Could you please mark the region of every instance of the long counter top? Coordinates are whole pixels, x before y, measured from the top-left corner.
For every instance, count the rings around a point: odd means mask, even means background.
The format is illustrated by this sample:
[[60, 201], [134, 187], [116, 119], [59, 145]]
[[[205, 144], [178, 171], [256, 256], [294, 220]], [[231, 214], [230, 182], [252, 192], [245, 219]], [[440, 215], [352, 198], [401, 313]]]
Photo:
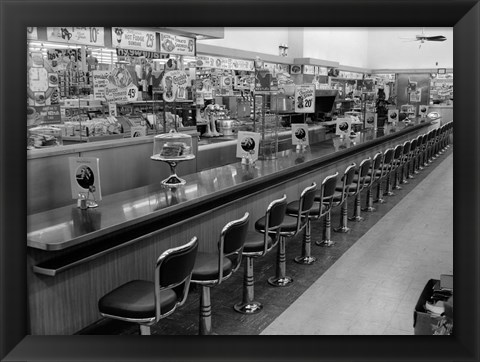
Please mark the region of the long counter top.
[[360, 133], [353, 139], [348, 138], [342, 140], [338, 137], [312, 145], [306, 151], [298, 153], [293, 149], [279, 152], [275, 160], [258, 160], [254, 166], [244, 166], [241, 162], [203, 171], [182, 177], [187, 181], [186, 185], [173, 189], [167, 188], [158, 183], [104, 197], [96, 209], [80, 210], [75, 204], [28, 216], [27, 224], [27, 245], [32, 248], [50, 251], [61, 250], [93, 240], [115, 232], [135, 228], [139, 237], [159, 228], [165, 228], [202, 210], [206, 210], [238, 199], [257, 190], [280, 183], [296, 172], [303, 172], [362, 149], [406, 133], [411, 130], [427, 126], [431, 121], [421, 122], [417, 120], [407, 127], [402, 123], [395, 127], [387, 127], [383, 130], [368, 129]]

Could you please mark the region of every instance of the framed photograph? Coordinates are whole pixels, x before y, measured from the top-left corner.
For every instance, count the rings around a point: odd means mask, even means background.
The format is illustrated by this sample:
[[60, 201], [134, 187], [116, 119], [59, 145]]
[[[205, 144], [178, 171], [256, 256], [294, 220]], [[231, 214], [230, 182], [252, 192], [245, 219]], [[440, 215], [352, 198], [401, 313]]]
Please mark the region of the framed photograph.
[[[348, 1], [337, 4], [330, 1], [310, 1], [270, 3], [262, 0], [248, 3], [235, 0], [225, 3], [201, 1], [169, 2], [149, 0], [137, 3], [121, 0], [114, 3], [99, 0], [93, 7], [80, 0], [53, 2], [40, 0], [33, 2], [2, 2], [1, 63], [1, 80], [4, 91], [0, 92], [2, 117], [0, 174], [2, 193], [0, 229], [0, 276], [1, 280], [0, 359], [4, 361], [113, 361], [281, 361], [302, 360], [329, 361], [342, 360], [359, 361], [478, 360], [477, 338], [479, 325], [471, 316], [478, 314], [478, 276], [471, 272], [478, 264], [478, 211], [474, 202], [480, 183], [478, 176], [479, 155], [468, 146], [476, 144], [480, 125], [472, 119], [472, 114], [479, 114], [479, 101], [472, 96], [479, 93], [479, 20], [480, 4], [473, 0], [437, 3], [435, 17], [425, 17], [432, 9], [432, 2], [424, 0], [409, 2], [394, 0], [379, 2]], [[180, 37], [187, 27], [197, 27], [201, 18], [201, 24], [216, 24], [222, 18], [228, 27], [237, 27], [245, 18], [251, 27], [308, 27], [322, 19], [322, 27], [350, 27], [360, 19], [369, 27], [383, 26], [382, 19], [388, 18], [393, 27], [410, 27], [418, 25], [455, 27], [455, 90], [459, 95], [455, 101], [455, 138], [462, 141], [455, 143], [455, 203], [454, 217], [448, 221], [455, 232], [455, 271], [454, 282], [458, 306], [455, 311], [456, 330], [453, 336], [424, 338], [413, 336], [375, 336], [385, 332], [385, 328], [362, 338], [352, 329], [351, 335], [339, 336], [335, 334], [320, 336], [322, 322], [313, 326], [303, 318], [301, 309], [288, 325], [301, 324], [312, 326], [309, 334], [300, 335], [263, 336], [234, 333], [228, 336], [199, 338], [171, 333], [140, 337], [135, 326], [125, 327], [123, 335], [73, 335], [76, 331], [88, 334], [80, 323], [74, 325], [75, 332], [68, 335], [33, 333], [29, 323], [31, 316], [44, 315], [61, 327], [63, 318], [75, 318], [76, 314], [88, 309], [89, 319], [93, 324], [101, 318], [95, 311], [99, 296], [89, 289], [92, 281], [103, 280], [102, 290], [112, 290], [118, 285], [101, 273], [88, 273], [110, 267], [113, 274], [124, 275], [124, 282], [129, 279], [131, 268], [115, 264], [118, 260], [108, 253], [92, 267], [78, 266], [91, 280], [73, 285], [65, 283], [65, 292], [72, 295], [88, 289], [92, 296], [90, 303], [77, 303], [74, 314], [65, 311], [62, 298], [53, 298], [31, 310], [33, 294], [27, 288], [36, 256], [39, 262], [52, 263], [50, 251], [40, 250], [29, 251], [25, 242], [27, 231], [27, 200], [31, 198], [51, 200], [62, 193], [71, 196], [69, 183], [59, 187], [51, 187], [51, 194], [26, 191], [26, 184], [33, 170], [25, 167], [25, 88], [14, 84], [27, 84], [25, 73], [25, 43], [28, 26], [37, 25], [31, 36], [37, 39], [47, 39], [46, 27], [58, 25], [60, 13], [65, 26], [80, 25], [86, 29], [101, 25], [105, 32], [114, 27], [153, 26], [164, 31], [165, 27], [175, 27]], [[178, 195], [175, 190], [160, 190], [156, 198], [147, 198], [141, 203], [124, 205], [122, 217], [129, 218], [143, 208], [154, 208], [162, 199], [174, 204]], [[227, 321], [234, 332], [242, 321], [260, 322], [276, 309], [265, 297], [263, 315], [238, 316]], [[215, 183], [223, 186], [222, 202], [227, 206], [246, 195], [228, 192], [232, 179], [219, 179]], [[87, 220], [83, 224], [94, 230], [110, 220], [104, 213], [101, 217], [75, 212], [70, 215]], [[293, 251], [300, 253], [301, 239], [301, 234], [287, 246], [287, 270], [293, 270]], [[214, 331], [221, 308], [231, 310], [233, 306], [223, 305], [212, 292], [212, 310]], [[156, 251], [162, 250], [174, 240], [175, 234], [159, 233], [156, 242]], [[191, 299], [181, 307], [197, 320], [199, 311], [198, 299]], [[138, 245], [129, 245], [121, 251], [123, 260], [131, 258], [143, 248]], [[276, 300], [285, 308], [289, 305], [287, 289], [277, 288]], [[111, 163], [100, 162], [111, 171], [122, 169], [125, 159], [113, 158]], [[152, 168], [151, 180], [156, 180], [160, 167], [169, 165], [150, 164], [147, 160], [137, 168]], [[260, 214], [268, 200], [258, 198], [258, 209], [243, 210], [240, 204], [235, 210]], [[241, 284], [226, 290], [224, 283], [221, 292], [240, 299]], [[197, 39], [194, 52], [202, 53], [217, 46], [200, 44]], [[271, 185], [258, 187], [259, 193], [287, 180], [271, 178]], [[201, 222], [202, 234], [214, 228], [206, 216]], [[88, 38], [95, 33], [65, 30], [64, 37], [82, 34]], [[320, 239], [320, 222], [313, 226], [312, 240]], [[201, 184], [191, 182], [185, 189], [190, 196]], [[129, 174], [114, 180], [118, 185], [136, 177]], [[349, 152], [338, 142], [332, 142], [329, 148]], [[37, 160], [47, 155], [51, 150], [41, 150], [32, 158]], [[51, 277], [41, 276], [39, 280], [46, 286], [53, 284]], [[102, 187], [104, 200], [116, 190]], [[416, 246], [420, 253], [424, 253], [420, 234]], [[167, 218], [171, 225], [175, 225], [177, 212]], [[293, 44], [289, 44], [289, 58], [295, 58]], [[253, 49], [253, 42], [250, 52], [270, 51], [266, 47]], [[255, 281], [256, 286], [267, 283], [268, 277]], [[275, 43], [269, 55], [277, 54], [279, 45]], [[158, 226], [148, 224], [148, 232], [154, 233]], [[297, 265], [305, 275], [310, 266]], [[206, 203], [204, 213], [216, 213]], [[203, 238], [203, 246], [218, 241]], [[67, 271], [56, 280], [67, 279], [71, 272]], [[293, 201], [298, 193], [290, 192], [288, 202]], [[85, 154], [99, 158], [93, 148]], [[333, 304], [330, 309], [332, 319], [337, 319]], [[319, 49], [314, 55], [325, 56], [325, 49]], [[273, 167], [282, 167], [282, 159], [277, 159]], [[47, 305], [56, 312], [50, 314], [42, 307]], [[113, 233], [118, 242], [124, 236], [120, 233]], [[300, 48], [298, 57], [308, 57]], [[256, 184], [256, 175], [246, 182]], [[317, 246], [312, 241], [312, 251], [319, 252]], [[424, 43], [420, 51], [435, 43]], [[107, 182], [106, 174], [102, 170], [102, 182]], [[469, 172], [473, 177], [456, 177]], [[273, 264], [265, 269], [274, 274]], [[337, 283], [349, 283], [339, 276]], [[182, 172], [187, 163], [182, 163], [178, 170]], [[336, 249], [320, 249], [327, 254]], [[301, 190], [304, 185], [297, 184], [295, 191]], [[144, 139], [128, 140], [140, 144]], [[69, 173], [67, 160], [63, 172]], [[62, 256], [63, 251], [55, 251], [55, 256]], [[415, 225], [421, 227], [422, 220], [416, 220]], [[268, 255], [275, 262], [275, 252]], [[375, 328], [376, 315], [370, 325]], [[410, 319], [405, 319], [410, 326], [414, 322]], [[401, 303], [395, 297], [391, 303]], [[179, 15], [167, 19], [168, 14]], [[417, 51], [419, 43], [412, 43]], [[342, 63], [344, 59], [330, 59]], [[94, 212], [101, 212], [102, 204]], [[413, 312], [404, 318], [413, 318]], [[256, 219], [252, 218], [251, 231]], [[337, 226], [338, 218], [331, 221]], [[417, 273], [425, 272], [419, 267]], [[392, 307], [386, 303], [382, 308]]]

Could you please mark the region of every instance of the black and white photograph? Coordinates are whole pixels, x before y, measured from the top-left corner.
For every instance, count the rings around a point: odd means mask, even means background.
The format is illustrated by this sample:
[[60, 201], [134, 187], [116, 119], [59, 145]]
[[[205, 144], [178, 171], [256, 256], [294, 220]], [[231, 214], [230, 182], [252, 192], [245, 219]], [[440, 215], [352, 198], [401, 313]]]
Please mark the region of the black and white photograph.
[[[68, 226], [75, 203], [60, 192], [47, 198], [29, 198], [27, 245], [35, 250], [29, 287], [30, 330], [33, 335], [136, 335], [240, 334], [245, 335], [384, 335], [453, 334], [453, 288], [445, 289], [438, 280], [453, 276], [453, 91], [416, 100], [411, 106], [428, 106], [431, 113], [424, 118], [408, 113], [398, 124], [399, 94], [415, 92], [425, 83], [424, 93], [439, 82], [453, 85], [453, 27], [331, 28], [206, 27], [180, 31], [172, 28], [170, 35], [195, 42], [198, 55], [217, 57], [213, 66], [197, 68], [197, 57], [174, 53], [173, 47], [144, 48], [161, 54], [151, 62], [154, 71], [166, 71], [170, 84], [187, 79], [185, 97], [177, 97], [177, 105], [168, 109], [182, 120], [170, 128], [193, 140], [192, 151], [197, 157], [182, 168], [187, 182], [198, 186], [178, 207], [199, 207], [206, 197], [225, 195], [226, 200], [208, 212], [186, 217], [167, 230], [154, 226], [170, 214], [169, 204], [151, 209], [143, 200], [153, 198], [164, 187], [157, 181], [169, 171], [161, 164], [149, 161], [145, 145], [166, 131], [164, 91], [169, 94], [168, 81], [162, 90], [145, 87], [139, 100], [130, 101], [132, 112], [153, 112], [160, 121], [147, 127], [145, 143], [132, 142], [129, 135], [94, 132], [103, 118], [95, 117], [95, 123], [81, 117], [94, 107], [108, 115], [108, 100], [90, 106], [93, 96], [91, 77], [80, 58], [74, 72], [59, 71], [60, 107], [76, 102], [79, 116], [62, 118], [56, 125], [61, 131], [73, 127], [76, 137], [65, 131], [62, 144], [39, 159], [43, 150], [31, 149], [26, 156], [29, 176], [44, 164], [56, 165], [49, 180], [27, 179], [31, 195], [45, 195], [50, 188], [61, 187], [64, 178], [62, 161], [67, 153], [99, 154], [104, 198], [96, 210], [107, 215], [98, 230], [77, 236]], [[224, 86], [220, 79], [239, 76], [238, 61], [260, 60], [288, 65], [298, 64], [327, 69], [316, 72], [328, 74], [330, 68], [338, 68], [338, 76], [316, 77], [312, 74], [279, 74], [278, 90], [257, 94], [254, 86], [255, 68], [241, 73], [252, 78], [250, 90]], [[81, 55], [88, 52], [98, 59], [98, 68], [119, 75], [115, 47], [138, 49], [154, 34], [160, 39], [156, 27], [139, 29], [122, 28], [126, 43], [115, 44], [115, 28], [103, 27], [98, 33], [105, 35], [100, 47], [93, 37], [75, 45]], [[314, 167], [314, 172], [305, 172], [296, 167], [291, 125], [303, 119], [303, 115], [270, 105], [295, 101], [283, 89], [290, 84], [314, 89], [315, 111], [305, 115], [304, 139], [308, 131], [311, 146], [302, 167]], [[260, 153], [257, 178], [239, 182], [231, 176], [247, 172], [236, 157], [236, 141], [248, 152], [254, 149], [253, 138], [236, 140], [238, 131], [258, 130], [263, 138], [276, 137], [279, 152], [274, 162]], [[186, 244], [194, 237], [198, 239], [200, 256], [195, 263], [163, 271], [156, 259]], [[206, 76], [214, 80], [211, 130], [219, 136], [208, 137], [201, 104], [194, 103], [196, 84]], [[29, 52], [45, 55], [42, 63], [48, 63], [48, 50], [71, 46], [74, 38], [49, 40], [50, 28], [39, 27], [36, 39], [26, 39]], [[359, 134], [358, 142], [349, 143], [349, 155], [338, 157], [332, 139], [340, 136], [328, 123], [338, 119], [340, 132]], [[247, 212], [250, 225], [247, 232], [227, 238], [225, 226], [238, 223]], [[378, 129], [366, 128], [366, 112], [374, 111], [379, 97], [385, 97], [378, 111]], [[113, 235], [120, 232], [142, 235], [145, 221], [152, 229], [136, 244], [125, 237], [116, 241]], [[156, 285], [155, 274], [157, 269], [166, 273], [178, 273], [169, 285]], [[286, 211], [274, 222], [270, 219], [282, 194], [286, 194]], [[70, 293], [64, 284], [78, 283], [78, 279], [92, 280], [90, 287]], [[336, 193], [326, 197], [324, 179], [337, 174]], [[88, 167], [76, 171], [77, 184], [88, 189]], [[278, 55], [278, 46], [302, 40], [303, 48], [289, 47], [288, 56]], [[409, 81], [406, 88], [396, 82], [399, 73], [405, 78], [426, 79], [423, 83]], [[231, 135], [222, 134], [222, 124], [227, 119], [233, 120]], [[63, 240], [45, 238], [45, 230], [58, 230]], [[249, 99], [250, 112], [238, 113], [239, 104]], [[437, 70], [441, 65], [451, 77], [438, 80]], [[262, 193], [247, 191], [257, 182], [265, 185]], [[291, 169], [291, 176], [280, 181], [274, 174]], [[176, 61], [177, 71], [167, 71], [170, 60]], [[52, 320], [50, 315], [61, 310], [64, 318]], [[362, 87], [366, 80], [374, 85], [370, 91]], [[396, 132], [382, 132], [388, 122]], [[62, 251], [61, 256], [48, 255], [51, 249]], [[180, 294], [175, 291], [180, 281], [185, 284]], [[99, 29], [82, 28], [89, 36]], [[301, 213], [299, 202], [310, 208]], [[45, 270], [52, 275], [45, 285]], [[90, 307], [77, 310], [78, 302]], [[315, 182], [315, 193], [306, 191]], [[352, 125], [351, 114], [360, 119]], [[115, 115], [103, 123], [116, 122]], [[397, 52], [384, 51], [387, 45]], [[386, 106], [388, 117], [381, 115]]]
[[[258, 21], [260, 5], [249, 5], [237, 15], [253, 13], [255, 22], [187, 26], [179, 18], [163, 24], [161, 12], [156, 23], [150, 15], [136, 26], [122, 15], [116, 22], [66, 17], [51, 23], [28, 15], [21, 38], [25, 60], [16, 72], [27, 81], [14, 90], [20, 112], [14, 123], [20, 138], [9, 151], [2, 145], [2, 195], [9, 193], [3, 177], [11, 155], [25, 166], [16, 185], [25, 201], [2, 202], [2, 213], [20, 220], [20, 232], [8, 233], [11, 227], [2, 215], [2, 263], [13, 241], [18, 244], [23, 294], [4, 300], [20, 309], [20, 328], [2, 342], [1, 361], [25, 360], [35, 338], [65, 337], [74, 344], [83, 339], [95, 344], [107, 337], [127, 342], [108, 357], [121, 361], [120, 351], [144, 343], [158, 360], [305, 360], [425, 358], [422, 342], [432, 351], [428, 358], [439, 361], [441, 352], [431, 346], [444, 344], [451, 361], [458, 352], [472, 358], [474, 351], [463, 352], [459, 338], [478, 331], [464, 320], [467, 306], [477, 302], [478, 293], [465, 287], [466, 280], [479, 281], [468, 263], [473, 263], [477, 242], [478, 142], [478, 66], [480, 3], [468, 0], [451, 10], [475, 29], [468, 31], [447, 16], [425, 20], [419, 15], [428, 5], [412, 7], [415, 21], [380, 21], [367, 12], [371, 21], [325, 22], [325, 4], [318, 20], [298, 21], [263, 25]], [[209, 2], [168, 4], [176, 14], [214, 6]], [[69, 360], [66, 346], [58, 356], [53, 348], [43, 360]], [[381, 337], [392, 341], [392, 350], [374, 347]], [[68, 67], [59, 67], [57, 54], [71, 54]], [[107, 81], [106, 91], [98, 92], [98, 74]], [[260, 71], [268, 74], [268, 85], [258, 85]], [[3, 314], [1, 323], [8, 331], [12, 319]], [[129, 349], [122, 357], [136, 360], [135, 352]], [[384, 19], [394, 10], [380, 5]], [[210, 336], [226, 338], [223, 348]], [[153, 347], [157, 340], [165, 350], [163, 355]], [[467, 58], [458, 52], [474, 46]], [[341, 340], [352, 341], [351, 350], [342, 346]], [[225, 358], [226, 347], [239, 353]], [[72, 1], [77, 9], [93, 6]], [[359, 341], [366, 336], [371, 343], [368, 348]], [[244, 9], [236, 3], [221, 9]], [[140, 74], [141, 82], [134, 86], [131, 79]], [[97, 357], [86, 347], [87, 360]], [[458, 255], [470, 255], [463, 266]], [[5, 212], [19, 203], [19, 212]], [[432, 343], [419, 336], [435, 336]], [[292, 3], [278, 8], [296, 9]], [[439, 6], [445, 13], [449, 1]], [[94, 71], [87, 60], [95, 59]], [[201, 84], [211, 84], [207, 93]], [[315, 7], [307, 1], [303, 9]], [[9, 139], [1, 130], [2, 142]], [[246, 347], [253, 340], [253, 351]]]

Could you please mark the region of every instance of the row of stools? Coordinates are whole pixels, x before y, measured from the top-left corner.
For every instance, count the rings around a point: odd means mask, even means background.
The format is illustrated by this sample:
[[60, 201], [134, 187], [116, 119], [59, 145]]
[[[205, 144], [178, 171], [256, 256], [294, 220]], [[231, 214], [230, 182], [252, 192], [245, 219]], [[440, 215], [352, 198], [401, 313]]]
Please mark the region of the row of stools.
[[[102, 297], [97, 304], [102, 316], [140, 324], [140, 334], [150, 334], [150, 327], [171, 314], [187, 300], [190, 282], [201, 286], [199, 334], [212, 334], [212, 316], [210, 289], [219, 285], [239, 269], [245, 259], [243, 294], [242, 301], [234, 306], [235, 311], [246, 314], [254, 314], [262, 311], [262, 304], [254, 299], [254, 283], [253, 260], [264, 256], [277, 246], [276, 275], [268, 279], [269, 284], [276, 287], [289, 286], [294, 280], [286, 274], [286, 240], [303, 232], [301, 255], [295, 257], [295, 262], [308, 265], [316, 262], [311, 253], [311, 222], [324, 218], [323, 239], [314, 243], [320, 246], [332, 246], [331, 233], [331, 213], [334, 208], [341, 208], [340, 225], [333, 231], [345, 233], [349, 231], [348, 220], [359, 222], [363, 220], [361, 211], [374, 212], [373, 202], [385, 203], [384, 196], [393, 195], [393, 190], [399, 188], [430, 163], [449, 146], [453, 126], [452, 121], [417, 137], [361, 161], [358, 167], [353, 163], [347, 167], [340, 179], [338, 172], [324, 178], [319, 189], [315, 182], [303, 190], [299, 199], [288, 203], [286, 195], [272, 201], [268, 206], [264, 215], [255, 222], [253, 231], [249, 229], [249, 213], [225, 225], [220, 234], [217, 253], [198, 252], [198, 241], [195, 236], [187, 244], [165, 251], [156, 262], [154, 281], [134, 280], [122, 285]], [[348, 217], [347, 202], [349, 198], [355, 198], [353, 216]], [[360, 196], [363, 190], [367, 191], [366, 205], [362, 210]], [[374, 201], [373, 196], [375, 185], [378, 191]]]

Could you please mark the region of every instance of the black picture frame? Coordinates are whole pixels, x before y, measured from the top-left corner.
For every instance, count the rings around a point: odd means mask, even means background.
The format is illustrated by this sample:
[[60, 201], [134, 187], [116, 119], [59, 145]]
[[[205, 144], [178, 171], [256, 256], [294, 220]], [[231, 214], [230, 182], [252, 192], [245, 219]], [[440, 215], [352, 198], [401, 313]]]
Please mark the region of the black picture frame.
[[[218, 361], [364, 360], [373, 361], [433, 360], [438, 361], [479, 360], [478, 265], [478, 186], [479, 85], [480, 5], [477, 0], [396, 0], [386, 1], [322, 0], [272, 1], [268, 0], [194, 1], [125, 0], [88, 2], [76, 0], [68, 1], [30, 1], [0, 0], [1, 28], [0, 150], [0, 187], [1, 194], [0, 245], [1, 271], [0, 358], [5, 361]], [[26, 26], [69, 25], [86, 26], [145, 26], [157, 23], [166, 26], [319, 26], [441, 27], [454, 27], [455, 104], [454, 199], [454, 282], [456, 287], [455, 320], [455, 334], [449, 337], [405, 336], [245, 336], [187, 337], [163, 336], [159, 337], [107, 336], [27, 336], [26, 245], [26, 165], [25, 140]]]
[[446, 68], [438, 68], [437, 70], [437, 74], [446, 74]]

